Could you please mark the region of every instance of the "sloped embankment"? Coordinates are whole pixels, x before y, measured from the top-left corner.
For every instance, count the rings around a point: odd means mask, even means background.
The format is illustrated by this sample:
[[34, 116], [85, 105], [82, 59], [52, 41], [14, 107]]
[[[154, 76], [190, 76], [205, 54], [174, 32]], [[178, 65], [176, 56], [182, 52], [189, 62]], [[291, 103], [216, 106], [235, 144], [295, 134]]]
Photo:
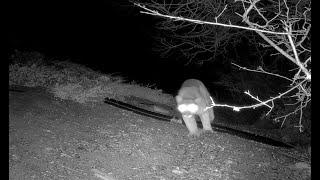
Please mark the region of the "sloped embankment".
[[9, 173], [10, 179], [135, 179], [306, 179], [310, 174], [310, 169], [306, 164], [280, 154], [280, 150], [272, 147], [219, 132], [204, 134], [198, 138], [187, 138], [187, 130], [182, 124], [169, 123], [142, 116], [105, 104], [98, 104], [84, 105], [68, 100], [57, 100], [53, 96], [38, 88], [33, 88], [23, 92], [9, 92]]

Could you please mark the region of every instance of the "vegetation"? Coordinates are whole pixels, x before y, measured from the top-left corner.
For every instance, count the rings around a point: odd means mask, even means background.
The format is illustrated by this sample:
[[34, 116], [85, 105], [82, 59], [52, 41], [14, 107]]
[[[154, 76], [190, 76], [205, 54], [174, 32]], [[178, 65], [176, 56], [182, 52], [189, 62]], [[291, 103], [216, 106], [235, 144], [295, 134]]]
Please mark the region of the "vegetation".
[[132, 82], [126, 82], [126, 80], [119, 76], [114, 76], [91, 70], [91, 69], [82, 65], [76, 64], [70, 61], [61, 61], [46, 57], [38, 52], [28, 52], [15, 51], [15, 53], [9, 56], [9, 86], [43, 87], [57, 98], [67, 100], [72, 100], [79, 103], [102, 102], [107, 97], [119, 99], [121, 100], [125, 96], [133, 96], [147, 99], [154, 102], [169, 104], [173, 102], [173, 97], [167, 94], [165, 94], [160, 90], [148, 88]]

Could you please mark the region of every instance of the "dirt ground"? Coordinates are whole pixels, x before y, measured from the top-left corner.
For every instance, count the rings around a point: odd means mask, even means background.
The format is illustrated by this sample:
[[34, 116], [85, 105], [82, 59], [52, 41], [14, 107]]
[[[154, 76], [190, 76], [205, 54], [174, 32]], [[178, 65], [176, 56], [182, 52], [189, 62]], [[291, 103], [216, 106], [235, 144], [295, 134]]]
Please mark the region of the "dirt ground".
[[23, 92], [9, 92], [9, 179], [71, 179], [115, 180], [138, 179], [157, 179], [161, 180], [182, 179], [216, 180], [224, 179], [256, 180], [273, 179], [310, 179], [310, 168], [308, 164], [281, 153], [281, 149], [251, 141], [224, 133], [205, 133], [198, 137], [187, 137], [188, 132], [185, 125], [160, 121], [139, 115], [103, 103], [84, 105], [70, 101], [55, 100], [52, 95], [38, 88], [34, 88]]

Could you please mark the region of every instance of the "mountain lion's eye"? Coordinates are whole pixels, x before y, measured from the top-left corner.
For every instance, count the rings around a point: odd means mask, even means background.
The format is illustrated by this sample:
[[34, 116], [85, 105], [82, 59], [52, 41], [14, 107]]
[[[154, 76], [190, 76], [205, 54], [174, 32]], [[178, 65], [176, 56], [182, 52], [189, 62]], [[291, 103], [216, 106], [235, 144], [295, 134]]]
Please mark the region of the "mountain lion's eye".
[[192, 113], [196, 113], [198, 110], [198, 105], [194, 104], [189, 104], [187, 107], [188, 110]]
[[185, 112], [188, 111], [192, 113], [193, 113], [197, 112], [199, 107], [197, 107], [199, 106], [195, 104], [191, 104], [185, 105], [187, 104], [182, 104], [178, 106], [178, 110], [181, 112]]
[[182, 104], [178, 106], [178, 110], [181, 112], [183, 112], [187, 111], [187, 105], [183, 104]]

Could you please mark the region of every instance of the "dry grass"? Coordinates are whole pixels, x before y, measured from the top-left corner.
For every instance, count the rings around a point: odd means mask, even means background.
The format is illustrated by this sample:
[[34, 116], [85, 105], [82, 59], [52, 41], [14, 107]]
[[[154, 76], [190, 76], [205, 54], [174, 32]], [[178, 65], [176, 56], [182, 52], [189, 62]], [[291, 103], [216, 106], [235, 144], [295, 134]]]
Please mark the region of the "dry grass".
[[142, 86], [133, 82], [127, 82], [120, 76], [109, 75], [94, 71], [87, 67], [68, 61], [60, 61], [47, 58], [36, 52], [24, 52], [16, 51], [10, 58], [11, 62], [9, 66], [9, 86], [17, 85], [31, 87], [44, 87], [57, 98], [71, 100], [79, 103], [96, 102], [101, 102], [105, 97], [116, 98], [120, 99], [125, 96], [133, 96], [150, 100], [156, 102], [165, 104], [172, 103], [173, 98], [170, 94], [165, 94], [160, 90]]

